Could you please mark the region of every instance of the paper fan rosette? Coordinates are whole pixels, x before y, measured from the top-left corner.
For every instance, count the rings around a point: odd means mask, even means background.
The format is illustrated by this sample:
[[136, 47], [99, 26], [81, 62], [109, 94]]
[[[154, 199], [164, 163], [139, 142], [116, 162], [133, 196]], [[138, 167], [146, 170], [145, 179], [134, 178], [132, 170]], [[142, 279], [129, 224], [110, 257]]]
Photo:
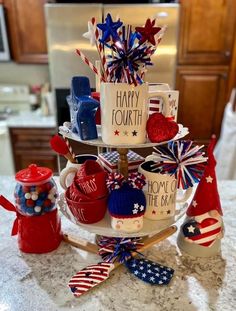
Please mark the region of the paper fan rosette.
[[170, 141], [167, 145], [163, 146], [154, 147], [155, 152], [152, 153], [155, 158], [155, 162], [152, 166], [152, 170], [153, 172], [157, 171], [163, 174], [175, 175], [177, 182], [177, 187], [179, 188], [186, 189], [193, 186], [194, 184], [199, 182], [203, 174], [205, 167], [205, 163], [208, 159], [203, 155], [205, 154], [202, 150], [204, 145], [200, 146], [194, 145], [193, 141], [189, 140], [182, 140], [178, 141]]

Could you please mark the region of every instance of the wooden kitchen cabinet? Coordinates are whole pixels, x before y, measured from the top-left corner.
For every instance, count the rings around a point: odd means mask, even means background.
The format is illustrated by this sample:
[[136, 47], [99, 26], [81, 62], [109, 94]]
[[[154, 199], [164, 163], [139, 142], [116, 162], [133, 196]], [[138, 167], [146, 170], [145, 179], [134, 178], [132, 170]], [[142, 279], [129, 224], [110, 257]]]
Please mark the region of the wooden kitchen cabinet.
[[223, 113], [229, 91], [229, 86], [232, 85], [232, 76], [235, 76], [232, 67], [232, 57], [236, 27], [236, 0], [182, 0], [180, 10], [180, 22], [177, 65], [176, 76], [176, 89], [180, 91], [178, 121], [188, 127], [190, 131], [189, 137], [204, 143], [208, 143], [212, 134], [215, 133], [219, 138]]
[[178, 121], [189, 128], [191, 138], [203, 143], [208, 143], [210, 138], [213, 133], [218, 136], [220, 132], [221, 122], [226, 101], [225, 100], [227, 72], [227, 67], [185, 66], [177, 66], [176, 87], [180, 93], [179, 102]]
[[48, 63], [47, 49], [46, 34], [46, 30], [44, 14], [44, 4], [48, 1], [44, 0], [4, 0], [4, 5], [6, 12], [9, 36], [9, 40], [11, 52], [13, 59], [14, 60], [19, 63]]
[[57, 156], [50, 146], [50, 140], [52, 136], [56, 134], [56, 128], [10, 128], [10, 133], [13, 155], [15, 168], [15, 172], [25, 168], [29, 165], [33, 163], [37, 164], [38, 166], [42, 166], [47, 167], [52, 169], [54, 173], [58, 173], [58, 163]]
[[181, 6], [180, 23], [179, 40], [178, 63], [181, 64], [204, 64], [208, 65], [213, 64], [219, 64], [226, 65], [230, 63], [235, 29], [236, 5], [236, 0], [181, 0]]

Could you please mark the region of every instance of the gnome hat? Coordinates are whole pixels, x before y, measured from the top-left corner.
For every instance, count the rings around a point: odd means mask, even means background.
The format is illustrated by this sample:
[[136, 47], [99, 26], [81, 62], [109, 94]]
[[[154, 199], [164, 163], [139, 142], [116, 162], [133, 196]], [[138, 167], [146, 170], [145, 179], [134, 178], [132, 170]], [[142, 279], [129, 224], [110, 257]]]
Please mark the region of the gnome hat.
[[142, 190], [135, 188], [134, 188], [127, 183], [124, 183], [121, 187], [120, 189], [116, 189], [112, 191], [109, 197], [108, 205], [108, 209], [111, 216], [115, 218], [134, 218], [138, 217], [143, 216], [146, 208], [146, 201], [145, 196]]
[[198, 186], [193, 199], [186, 213], [190, 217], [198, 216], [213, 210], [215, 210], [221, 215], [223, 215], [219, 196], [217, 187], [217, 183], [215, 171], [216, 161], [213, 152], [216, 142], [216, 137], [213, 135], [211, 141], [208, 147], [208, 162], [203, 175]]

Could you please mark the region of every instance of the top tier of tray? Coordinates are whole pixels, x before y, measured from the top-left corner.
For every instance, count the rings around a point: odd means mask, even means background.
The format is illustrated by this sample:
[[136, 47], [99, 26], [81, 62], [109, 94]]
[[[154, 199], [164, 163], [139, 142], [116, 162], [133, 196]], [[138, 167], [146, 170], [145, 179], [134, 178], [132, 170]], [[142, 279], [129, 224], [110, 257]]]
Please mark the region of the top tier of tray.
[[[159, 143], [153, 143], [148, 140], [145, 143], [141, 144], [125, 144], [115, 145], [105, 144], [102, 140], [99, 126], [97, 126], [98, 133], [98, 137], [97, 139], [89, 140], [81, 140], [78, 134], [73, 133], [68, 129], [67, 129], [63, 126], [64, 127], [59, 127], [59, 133], [64, 136], [75, 141], [77, 141], [88, 145], [100, 147], [115, 148], [142, 148], [153, 147], [158, 145], [162, 145], [168, 143], [168, 141], [164, 141]], [[171, 141], [175, 141], [180, 139], [186, 136], [189, 132], [188, 128], [183, 126], [182, 124], [178, 124], [179, 126], [179, 130], [177, 134]]]

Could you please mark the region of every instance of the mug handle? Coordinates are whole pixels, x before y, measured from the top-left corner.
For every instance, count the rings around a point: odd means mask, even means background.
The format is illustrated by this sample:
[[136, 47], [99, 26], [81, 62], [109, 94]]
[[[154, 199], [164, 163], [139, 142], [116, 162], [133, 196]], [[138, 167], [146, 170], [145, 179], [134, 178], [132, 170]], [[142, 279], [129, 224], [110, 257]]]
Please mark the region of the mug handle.
[[169, 102], [168, 97], [164, 92], [160, 91], [158, 91], [150, 92], [152, 91], [148, 92], [148, 99], [157, 97], [161, 97], [163, 101], [163, 114], [164, 116], [168, 116], [168, 110]]
[[178, 216], [178, 219], [182, 217], [186, 212], [189, 205], [187, 202], [187, 201], [191, 195], [193, 190], [193, 188], [191, 187], [187, 189], [184, 194], [183, 197], [182, 197], [179, 199], [176, 198], [176, 203], [185, 203], [178, 209], [176, 209], [175, 216]]
[[69, 185], [66, 183], [68, 175], [71, 174], [73, 174], [75, 177], [76, 172], [77, 174], [78, 168], [74, 167], [65, 167], [60, 173], [59, 180], [61, 187], [66, 190], [70, 185]]
[[192, 189], [193, 191], [192, 187], [189, 187], [184, 193], [183, 197], [179, 198], [180, 199], [176, 198], [176, 203], [184, 203], [188, 200], [192, 193]]

